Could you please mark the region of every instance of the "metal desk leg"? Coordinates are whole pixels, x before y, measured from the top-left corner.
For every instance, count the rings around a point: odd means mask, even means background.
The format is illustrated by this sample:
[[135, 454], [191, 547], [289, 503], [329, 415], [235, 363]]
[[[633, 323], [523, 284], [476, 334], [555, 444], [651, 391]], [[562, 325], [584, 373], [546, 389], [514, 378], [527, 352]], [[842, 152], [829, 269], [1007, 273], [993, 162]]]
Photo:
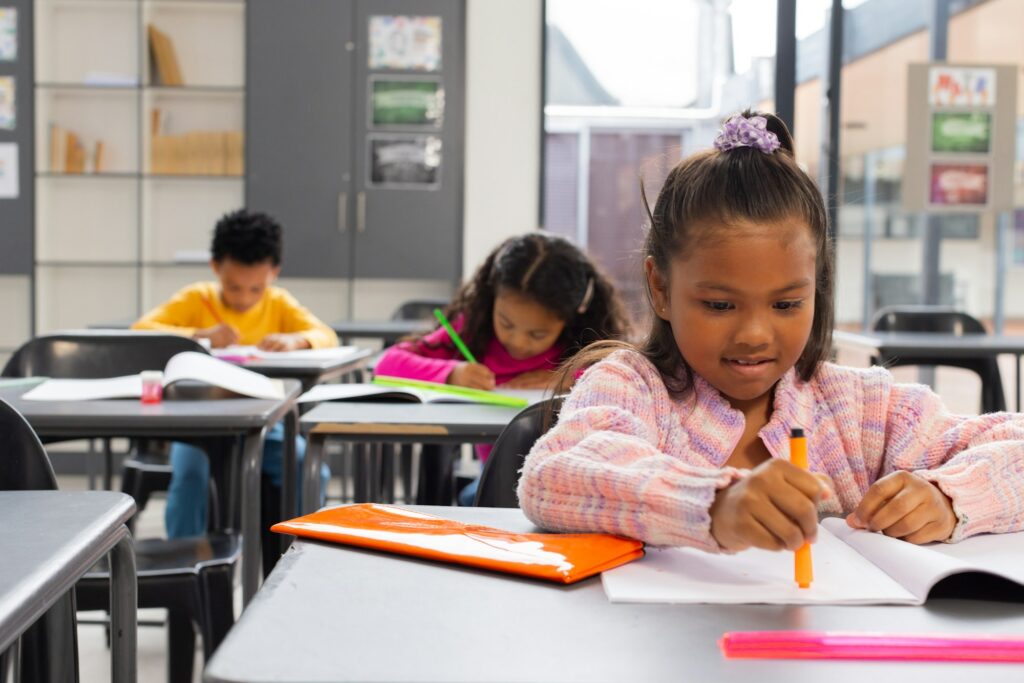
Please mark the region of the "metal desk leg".
[[281, 498], [282, 502], [281, 519], [289, 519], [295, 516], [296, 506], [296, 493], [297, 487], [296, 478], [299, 474], [297, 466], [296, 438], [298, 431], [298, 409], [294, 408], [284, 417], [284, 448], [283, 455], [282, 490]]
[[258, 589], [262, 570], [260, 521], [261, 485], [260, 478], [264, 441], [267, 430], [265, 425], [262, 429], [248, 431], [244, 438], [241, 468], [241, 522], [243, 543], [242, 560], [243, 606], [248, 605]]
[[131, 535], [127, 528], [123, 526], [121, 539], [110, 552], [110, 603], [111, 625], [110, 633], [111, 643], [112, 680], [116, 683], [135, 683], [137, 679], [137, 579], [135, 557]]
[[326, 436], [312, 430], [307, 436], [307, 446], [302, 469], [302, 496], [300, 513], [304, 515], [313, 512], [319, 507], [320, 495], [320, 472]]
[[1016, 385], [1015, 408], [1016, 413], [1022, 412], [1021, 403], [1021, 394], [1022, 390], [1021, 383], [1021, 354], [1016, 354]]

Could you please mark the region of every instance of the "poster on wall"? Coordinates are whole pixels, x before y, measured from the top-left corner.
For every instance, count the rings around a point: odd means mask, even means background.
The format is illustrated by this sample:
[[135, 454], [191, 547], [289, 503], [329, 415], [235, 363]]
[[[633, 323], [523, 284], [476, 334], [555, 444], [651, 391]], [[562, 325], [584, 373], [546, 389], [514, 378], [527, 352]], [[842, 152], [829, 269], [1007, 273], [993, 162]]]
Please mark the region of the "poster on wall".
[[985, 206], [988, 202], [989, 186], [988, 165], [983, 163], [935, 163], [930, 166], [930, 203], [937, 206], [966, 205]]
[[932, 114], [932, 126], [931, 149], [932, 153], [972, 153], [987, 154], [991, 148], [991, 114], [987, 112], [968, 112], [936, 111]]
[[16, 124], [15, 78], [11, 76], [2, 76], [0, 79], [0, 129], [7, 130], [15, 130]]
[[413, 126], [440, 129], [444, 110], [444, 91], [439, 80], [431, 78], [395, 78], [373, 77], [370, 80], [370, 120], [373, 127], [402, 126]]
[[442, 54], [442, 19], [438, 16], [403, 16], [380, 15], [369, 17], [369, 51], [368, 64], [370, 69], [396, 69], [438, 72], [441, 68]]
[[934, 107], [946, 106], [989, 107], [996, 105], [996, 71], [991, 68], [983, 68], [932, 66], [929, 75], [929, 104]]
[[370, 135], [368, 139], [369, 171], [368, 185], [372, 187], [399, 189], [436, 189], [440, 187], [441, 153], [442, 138], [435, 136]]
[[16, 199], [19, 195], [19, 174], [18, 143], [0, 143], [0, 199]]
[[0, 61], [15, 61], [17, 57], [17, 9], [9, 7], [0, 7]]

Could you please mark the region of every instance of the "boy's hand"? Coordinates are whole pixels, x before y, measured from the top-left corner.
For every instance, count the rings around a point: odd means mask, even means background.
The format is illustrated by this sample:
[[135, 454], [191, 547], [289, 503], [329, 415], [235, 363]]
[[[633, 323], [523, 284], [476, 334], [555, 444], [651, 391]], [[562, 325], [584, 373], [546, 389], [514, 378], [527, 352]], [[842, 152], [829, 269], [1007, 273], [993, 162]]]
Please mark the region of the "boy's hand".
[[958, 521], [950, 499], [935, 485], [907, 471], [897, 471], [878, 480], [871, 486], [858, 506], [847, 518], [848, 524], [854, 528], [879, 531], [886, 535], [917, 544], [947, 540], [951, 535]]
[[815, 542], [818, 522], [817, 506], [819, 501], [832, 495], [827, 476], [812, 474], [782, 459], [771, 459], [758, 466], [746, 477], [719, 491], [710, 509], [712, 535], [721, 547], [729, 551], [738, 551], [753, 547], [769, 550], [796, 550], [806, 542]]
[[239, 331], [234, 327], [225, 323], [222, 323], [208, 328], [197, 330], [193, 336], [198, 339], [205, 338], [210, 340], [212, 348], [223, 348], [238, 343], [240, 336]]
[[516, 389], [546, 389], [554, 379], [555, 374], [547, 370], [540, 369], [523, 373], [515, 377], [508, 382], [502, 385], [503, 388]]
[[495, 386], [495, 377], [493, 372], [485, 366], [477, 363], [460, 362], [448, 376], [446, 382], [448, 384], [483, 390], [493, 390]]
[[300, 334], [290, 333], [278, 333], [265, 336], [259, 343], [258, 348], [267, 351], [290, 351], [310, 348], [310, 344], [308, 340]]

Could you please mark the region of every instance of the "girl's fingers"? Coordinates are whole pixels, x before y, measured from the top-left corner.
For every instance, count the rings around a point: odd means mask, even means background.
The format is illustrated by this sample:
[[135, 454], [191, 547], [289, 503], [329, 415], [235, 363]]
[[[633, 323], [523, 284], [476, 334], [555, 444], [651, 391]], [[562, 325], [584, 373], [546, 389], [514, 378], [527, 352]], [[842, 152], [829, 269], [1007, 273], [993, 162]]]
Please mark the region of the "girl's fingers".
[[871, 531], [884, 531], [890, 528], [920, 506], [925, 501], [911, 489], [903, 489], [887, 500], [867, 519], [860, 517], [861, 521], [865, 523]]
[[795, 550], [802, 546], [806, 539], [806, 536], [800, 525], [773, 505], [767, 505], [762, 509], [758, 510], [755, 517], [756, 521], [776, 539], [776, 547], [770, 547], [766, 549], [784, 549]]
[[923, 503], [907, 514], [890, 525], [879, 529], [886, 535], [897, 538], [904, 538], [913, 534], [919, 531], [928, 524], [936, 520], [935, 508]]
[[771, 502], [790, 522], [796, 525], [801, 535], [801, 542], [805, 539], [810, 542], [816, 540], [818, 520], [817, 507], [813, 498], [809, 498], [798, 491], [790, 490], [769, 495]]
[[915, 532], [904, 537], [905, 541], [915, 544], [921, 544], [939, 541], [944, 541], [949, 537], [945, 533], [941, 524], [937, 521], [931, 521]]
[[863, 527], [873, 528], [870, 522], [878, 510], [891, 498], [900, 492], [906, 485], [901, 472], [896, 472], [876, 481], [869, 489], [853, 513]]

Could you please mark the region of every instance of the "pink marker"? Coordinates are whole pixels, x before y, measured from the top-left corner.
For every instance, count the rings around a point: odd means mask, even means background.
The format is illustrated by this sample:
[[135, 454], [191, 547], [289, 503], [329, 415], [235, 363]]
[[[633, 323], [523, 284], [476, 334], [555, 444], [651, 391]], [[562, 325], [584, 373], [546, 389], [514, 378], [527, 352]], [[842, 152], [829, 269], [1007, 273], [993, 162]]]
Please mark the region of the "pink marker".
[[940, 661], [1024, 663], [1024, 636], [912, 634], [861, 633], [798, 631], [726, 632], [718, 643], [726, 657], [732, 659], [817, 659], [862, 660]]

